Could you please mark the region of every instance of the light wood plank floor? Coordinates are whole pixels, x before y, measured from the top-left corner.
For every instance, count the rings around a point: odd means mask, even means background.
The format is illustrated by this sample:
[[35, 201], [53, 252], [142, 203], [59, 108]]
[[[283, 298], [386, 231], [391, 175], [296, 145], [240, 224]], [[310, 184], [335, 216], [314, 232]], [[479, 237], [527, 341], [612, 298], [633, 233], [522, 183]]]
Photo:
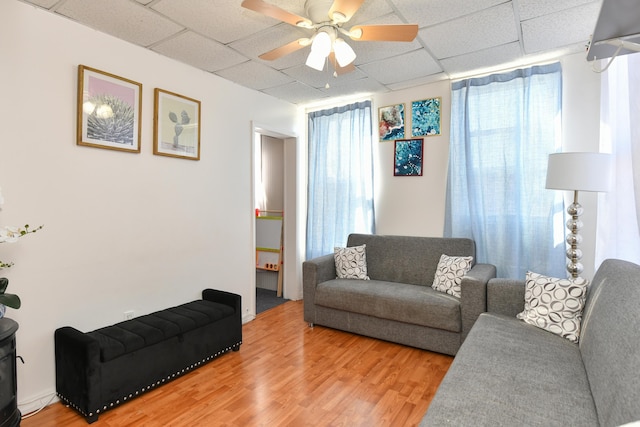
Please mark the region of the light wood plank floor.
[[[224, 426], [228, 427], [269, 426], [416, 426], [423, 416], [438, 386], [452, 361], [452, 357], [368, 338], [319, 326], [310, 329], [302, 318], [303, 301], [292, 301], [262, 313], [243, 327], [243, 344], [239, 352], [231, 352], [182, 377], [102, 414], [92, 426], [100, 427], [147, 426]], [[22, 427], [85, 427], [88, 423], [74, 411], [58, 402], [22, 422]]]

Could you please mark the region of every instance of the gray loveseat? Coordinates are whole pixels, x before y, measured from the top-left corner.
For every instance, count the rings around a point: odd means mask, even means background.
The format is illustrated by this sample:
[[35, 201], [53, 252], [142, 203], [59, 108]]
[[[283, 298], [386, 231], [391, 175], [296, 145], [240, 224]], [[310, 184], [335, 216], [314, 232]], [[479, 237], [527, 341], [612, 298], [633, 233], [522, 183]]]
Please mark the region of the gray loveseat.
[[524, 283], [500, 278], [489, 281], [487, 297], [488, 312], [480, 316], [453, 362], [420, 425], [437, 426], [617, 426], [640, 420], [640, 266], [620, 260], [606, 260], [599, 268], [588, 291], [579, 342], [573, 343], [566, 339], [516, 319], [515, 315], [524, 309]]
[[442, 254], [453, 256], [472, 256], [475, 262], [475, 244], [471, 239], [350, 234], [347, 243], [348, 247], [366, 245], [367, 272], [371, 280], [337, 279], [333, 253], [303, 262], [304, 320], [312, 325], [316, 324], [415, 347], [451, 355], [455, 355], [468, 332], [480, 313], [486, 311], [486, 288], [488, 281], [496, 275], [495, 266], [486, 264], [474, 264], [462, 280], [460, 298], [432, 289], [435, 272]]

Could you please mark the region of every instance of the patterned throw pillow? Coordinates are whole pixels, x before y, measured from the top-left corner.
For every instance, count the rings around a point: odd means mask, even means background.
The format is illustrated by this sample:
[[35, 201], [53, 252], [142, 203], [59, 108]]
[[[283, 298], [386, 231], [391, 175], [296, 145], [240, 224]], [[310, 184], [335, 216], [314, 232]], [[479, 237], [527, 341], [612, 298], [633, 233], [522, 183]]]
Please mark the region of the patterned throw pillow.
[[573, 342], [578, 342], [579, 338], [582, 317], [582, 313], [585, 303], [588, 282], [584, 278], [568, 279], [562, 279], [549, 277], [528, 271], [526, 275], [524, 312], [518, 313], [516, 317], [528, 323], [563, 337]]
[[365, 252], [366, 245], [343, 248], [338, 247], [334, 248], [334, 256], [337, 275], [337, 278], [346, 279], [356, 279], [367, 280], [371, 279], [367, 275], [366, 250]]
[[432, 288], [438, 291], [447, 293], [456, 297], [460, 298], [461, 294], [461, 281], [463, 276], [471, 269], [472, 265], [473, 257], [456, 257], [443, 254], [440, 259], [437, 267]]

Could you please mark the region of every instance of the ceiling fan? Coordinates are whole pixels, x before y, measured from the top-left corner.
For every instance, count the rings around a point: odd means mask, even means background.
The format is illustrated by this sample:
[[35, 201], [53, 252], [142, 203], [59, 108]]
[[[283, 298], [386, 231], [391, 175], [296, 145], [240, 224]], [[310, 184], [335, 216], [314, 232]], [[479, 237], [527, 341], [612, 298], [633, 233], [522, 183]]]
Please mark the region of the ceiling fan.
[[341, 36], [345, 36], [355, 41], [392, 41], [409, 42], [414, 40], [418, 31], [418, 25], [414, 24], [384, 25], [356, 25], [347, 30], [343, 27], [363, 4], [364, 0], [306, 0], [304, 9], [307, 17], [303, 17], [261, 0], [243, 0], [242, 7], [299, 27], [313, 30], [313, 34], [307, 38], [301, 38], [262, 54], [258, 57], [264, 60], [274, 60], [308, 46], [312, 46], [306, 61], [306, 65], [319, 71], [324, 69], [325, 62], [329, 61], [334, 66], [336, 74], [342, 74], [355, 70], [353, 63], [357, 55]]

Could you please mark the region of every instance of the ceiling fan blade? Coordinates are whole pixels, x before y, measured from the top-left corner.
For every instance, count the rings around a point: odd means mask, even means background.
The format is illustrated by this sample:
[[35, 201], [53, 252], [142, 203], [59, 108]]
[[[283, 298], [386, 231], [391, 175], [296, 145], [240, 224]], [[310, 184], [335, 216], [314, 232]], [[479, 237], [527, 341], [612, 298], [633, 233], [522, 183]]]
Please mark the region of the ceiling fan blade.
[[334, 52], [332, 51], [329, 55], [329, 62], [333, 65], [337, 75], [340, 75], [355, 71], [355, 66], [353, 62], [350, 63], [344, 67], [341, 67], [338, 63]]
[[[364, 1], [365, 0], [334, 0], [328, 14], [329, 18], [334, 20], [338, 22], [346, 22], [351, 19], [354, 13], [360, 8]], [[341, 16], [337, 15], [338, 16], [334, 15], [336, 12], [342, 15]]]
[[301, 38], [265, 53], [260, 55], [259, 58], [265, 60], [275, 60], [279, 58], [292, 53], [306, 46], [310, 45], [311, 40], [307, 38]]
[[360, 25], [352, 27], [349, 32], [349, 36], [354, 40], [361, 41], [400, 41], [409, 42], [414, 40], [418, 32], [418, 24], [401, 24], [399, 25]]
[[312, 26], [312, 22], [308, 19], [289, 12], [277, 6], [267, 3], [262, 0], [244, 0], [241, 5], [243, 7], [290, 24], [296, 26], [309, 28]]

